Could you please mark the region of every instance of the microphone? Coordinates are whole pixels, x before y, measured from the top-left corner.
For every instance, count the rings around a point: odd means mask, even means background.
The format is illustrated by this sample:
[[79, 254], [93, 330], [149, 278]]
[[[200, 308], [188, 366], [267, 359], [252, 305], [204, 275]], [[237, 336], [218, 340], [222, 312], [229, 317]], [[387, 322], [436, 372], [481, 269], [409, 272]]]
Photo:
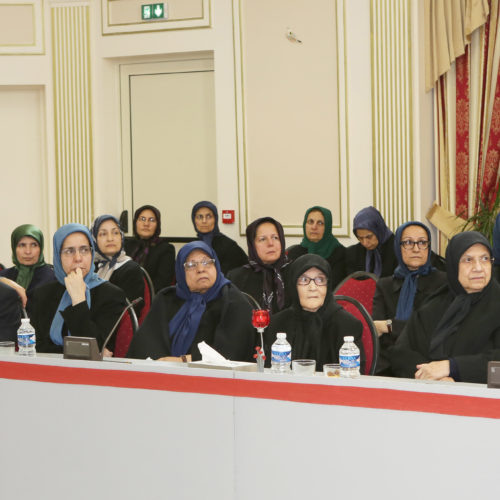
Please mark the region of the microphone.
[[110, 339], [117, 328], [121, 320], [125, 314], [126, 313], [127, 313], [129, 309], [144, 300], [143, 299], [142, 297], [138, 297], [127, 305], [115, 323], [107, 337], [104, 343], [100, 354], [102, 360], [104, 351]]

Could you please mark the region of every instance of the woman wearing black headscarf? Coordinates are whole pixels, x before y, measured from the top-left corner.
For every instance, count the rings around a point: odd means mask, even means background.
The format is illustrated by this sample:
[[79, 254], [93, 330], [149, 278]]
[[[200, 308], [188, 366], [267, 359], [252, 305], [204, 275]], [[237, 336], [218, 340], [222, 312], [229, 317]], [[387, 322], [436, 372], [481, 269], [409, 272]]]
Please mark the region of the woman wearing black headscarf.
[[500, 302], [500, 286], [496, 281], [491, 279], [491, 249], [488, 239], [478, 232], [464, 232], [452, 237], [446, 252], [447, 284], [437, 291], [421, 308], [414, 312], [390, 353], [393, 372], [399, 377], [414, 377], [418, 379], [451, 380], [469, 382], [485, 383], [487, 378], [487, 361], [500, 358], [500, 316], [497, 309]]
[[130, 257], [147, 271], [152, 280], [155, 293], [164, 288], [173, 284], [175, 276], [175, 247], [164, 238], [160, 237], [161, 231], [161, 215], [158, 209], [151, 205], [144, 205], [136, 210], [134, 215], [133, 226], [134, 238], [125, 238], [125, 251]]
[[244, 251], [240, 248], [236, 242], [220, 232], [218, 225], [218, 214], [217, 207], [212, 203], [208, 201], [200, 201], [193, 206], [191, 217], [198, 239], [202, 241], [215, 250], [219, 260], [222, 272], [225, 274], [230, 270], [243, 265], [248, 261], [247, 257]]
[[242, 361], [252, 361], [255, 333], [251, 323], [252, 309], [248, 301], [241, 293], [222, 273], [215, 251], [202, 242], [195, 241], [187, 244], [180, 249], [176, 262], [177, 285], [162, 290], [156, 295], [148, 315], [132, 340], [127, 356], [134, 358], [147, 358], [160, 359], [168, 357], [178, 357], [190, 354], [193, 360], [202, 359], [197, 344], [204, 341], [228, 359]]
[[285, 239], [283, 229], [280, 223], [271, 217], [264, 217], [256, 220], [249, 225], [246, 230], [249, 260], [248, 264], [229, 272], [228, 277], [240, 290], [252, 296], [261, 307], [272, 312], [280, 311], [288, 305], [288, 299], [285, 285], [288, 271], [288, 259], [285, 253]]

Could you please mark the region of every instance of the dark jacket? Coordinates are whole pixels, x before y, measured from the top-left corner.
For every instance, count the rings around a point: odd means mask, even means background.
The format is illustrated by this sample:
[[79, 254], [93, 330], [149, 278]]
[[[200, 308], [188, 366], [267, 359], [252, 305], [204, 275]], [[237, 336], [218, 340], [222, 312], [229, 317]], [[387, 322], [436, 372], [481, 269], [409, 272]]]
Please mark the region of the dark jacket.
[[215, 251], [219, 260], [222, 272], [225, 274], [232, 269], [242, 266], [248, 262], [248, 257], [242, 248], [233, 240], [221, 233], [219, 233], [212, 239], [212, 247]]
[[[139, 265], [133, 261], [128, 261], [112, 272], [109, 282], [113, 284], [122, 290], [129, 301], [131, 302], [137, 298], [144, 298], [144, 283], [143, 274]], [[137, 315], [139, 315], [144, 305], [144, 301], [142, 301], [133, 307]]]
[[17, 292], [7, 284], [0, 282], [0, 340], [5, 341], [9, 340], [16, 341], [17, 339], [17, 329], [19, 328], [21, 321], [21, 308], [22, 306], [20, 298]]

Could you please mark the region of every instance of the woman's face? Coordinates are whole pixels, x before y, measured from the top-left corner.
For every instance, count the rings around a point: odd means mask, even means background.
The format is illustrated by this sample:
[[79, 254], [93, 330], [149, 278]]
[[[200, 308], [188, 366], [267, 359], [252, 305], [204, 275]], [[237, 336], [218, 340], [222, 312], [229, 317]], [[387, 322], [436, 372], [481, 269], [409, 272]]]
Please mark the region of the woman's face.
[[136, 231], [141, 239], [147, 239], [151, 238], [154, 234], [156, 230], [157, 226], [157, 221], [156, 216], [153, 211], [149, 209], [144, 209], [140, 214], [136, 222]]
[[356, 229], [356, 236], [359, 241], [363, 247], [367, 250], [375, 250], [379, 243], [378, 239], [375, 234], [371, 231], [364, 229]]
[[315, 243], [320, 241], [324, 237], [325, 225], [324, 218], [323, 214], [319, 211], [311, 211], [308, 216], [305, 228], [306, 236], [310, 241]]
[[213, 212], [209, 208], [205, 207], [201, 207], [196, 211], [195, 216], [195, 223], [197, 231], [201, 233], [208, 233], [214, 230], [215, 224], [215, 218]]
[[[207, 254], [201, 250], [196, 249], [192, 251], [188, 256], [184, 264], [186, 283], [191, 292], [204, 293], [208, 291], [214, 284], [217, 278], [217, 270], [212, 258]], [[192, 264], [196, 263], [196, 265], [190, 266], [186, 265], [187, 263]], [[208, 265], [202, 265], [203, 261]]]
[[278, 231], [275, 225], [269, 222], [264, 222], [257, 227], [256, 235], [254, 241], [257, 254], [263, 263], [267, 265], [274, 264], [279, 258], [281, 254], [281, 244]]
[[111, 257], [120, 251], [122, 242], [121, 233], [119, 227], [113, 220], [110, 219], [105, 221], [100, 225], [97, 236], [97, 242], [100, 252], [109, 257]]
[[420, 267], [426, 264], [430, 250], [428, 246], [424, 249], [418, 248], [420, 247], [414, 243], [419, 242], [427, 242], [425, 244], [429, 245], [428, 235], [423, 227], [415, 225], [413, 226], [409, 226], [405, 228], [402, 234], [400, 243], [405, 242], [408, 247], [408, 242], [414, 244], [410, 247], [405, 249], [405, 245], [401, 245], [402, 260], [411, 271], [416, 270]]
[[80, 232], [76, 232], [67, 236], [63, 242], [61, 249], [61, 261], [63, 269], [66, 274], [67, 275], [79, 268], [81, 269], [84, 278], [89, 273], [92, 262], [92, 256], [91, 247], [88, 239], [86, 235]]
[[[315, 267], [312, 267], [302, 274], [298, 279], [297, 284], [297, 288], [300, 304], [303, 309], [312, 312], [316, 312], [324, 303], [327, 291], [327, 277], [322, 271]], [[316, 281], [312, 280], [317, 280], [320, 284], [319, 286]], [[309, 279], [310, 279], [309, 283], [305, 284]]]
[[487, 247], [479, 243], [473, 245], [467, 249], [461, 257], [459, 262], [458, 273], [458, 280], [467, 293], [476, 293], [481, 292], [491, 279], [491, 271], [492, 265], [490, 252]]
[[15, 250], [17, 259], [21, 265], [29, 266], [33, 265], [37, 263], [40, 255], [41, 250], [38, 242], [33, 238], [29, 236], [23, 236], [19, 241], [17, 245]]

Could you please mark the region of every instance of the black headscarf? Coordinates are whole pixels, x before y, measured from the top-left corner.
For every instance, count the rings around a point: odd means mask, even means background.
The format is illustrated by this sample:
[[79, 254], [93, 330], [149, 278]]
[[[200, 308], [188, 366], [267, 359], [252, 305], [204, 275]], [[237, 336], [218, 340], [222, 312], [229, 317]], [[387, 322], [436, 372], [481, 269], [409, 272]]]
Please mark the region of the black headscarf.
[[[199, 239], [204, 242], [211, 248], [213, 237], [221, 233], [218, 226], [218, 214], [217, 207], [212, 203], [208, 201], [200, 201], [193, 206], [192, 211], [191, 217], [193, 225]], [[214, 217], [214, 228], [212, 231], [203, 233], [198, 231], [195, 220], [196, 212], [201, 208], [205, 208], [209, 209], [212, 213]]]
[[[143, 267], [150, 250], [150, 248], [156, 246], [160, 240], [159, 236], [161, 233], [161, 215], [159, 210], [155, 207], [151, 205], [143, 205], [136, 210], [134, 214], [133, 225], [133, 233], [139, 244], [131, 256], [133, 260], [137, 262]], [[148, 239], [142, 239], [137, 232], [136, 224], [139, 217], [143, 211], [148, 209], [151, 210], [155, 216], [157, 224], [154, 234]]]

